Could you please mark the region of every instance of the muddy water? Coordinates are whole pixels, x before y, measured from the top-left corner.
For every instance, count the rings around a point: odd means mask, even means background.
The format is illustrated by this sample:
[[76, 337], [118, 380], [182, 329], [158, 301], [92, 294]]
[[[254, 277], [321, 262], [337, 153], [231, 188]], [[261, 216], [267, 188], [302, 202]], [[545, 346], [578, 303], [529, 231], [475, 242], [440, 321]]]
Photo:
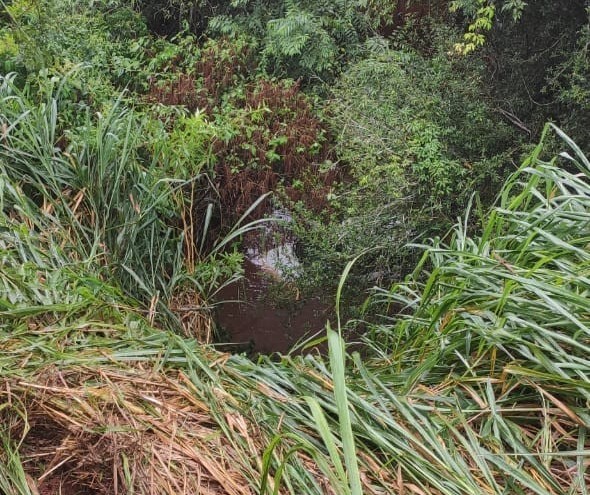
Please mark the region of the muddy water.
[[318, 297], [302, 298], [293, 282], [287, 282], [285, 270], [291, 274], [299, 268], [291, 245], [286, 244], [262, 253], [251, 249], [246, 254], [244, 265], [245, 274], [242, 280], [224, 289], [219, 296], [219, 301], [234, 301], [219, 304], [217, 322], [223, 334], [232, 345], [227, 348], [243, 352], [267, 354], [276, 352], [285, 353], [302, 340], [323, 330], [330, 313], [330, 305]]

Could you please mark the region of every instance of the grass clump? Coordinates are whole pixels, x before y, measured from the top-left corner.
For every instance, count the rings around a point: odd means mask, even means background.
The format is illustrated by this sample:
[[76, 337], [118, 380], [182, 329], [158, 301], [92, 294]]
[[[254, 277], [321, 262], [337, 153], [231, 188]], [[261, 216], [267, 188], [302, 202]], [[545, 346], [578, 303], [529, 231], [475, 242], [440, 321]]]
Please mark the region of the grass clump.
[[194, 162], [190, 173], [179, 165], [179, 149], [165, 146], [175, 130], [169, 132], [162, 124], [126, 106], [120, 97], [94, 114], [88, 109], [73, 123], [69, 118], [72, 102], [61, 93], [70, 82], [68, 78], [42, 80], [42, 99], [30, 89], [21, 90], [14, 83], [14, 73], [0, 78], [0, 119], [3, 130], [0, 151], [2, 225], [18, 258], [7, 266], [33, 261], [58, 271], [59, 277], [78, 276], [71, 266], [84, 266], [84, 272], [97, 280], [96, 286], [112, 283], [128, 298], [140, 302], [153, 324], [200, 335], [203, 341], [210, 341], [212, 332], [207, 303], [216, 291], [239, 272], [240, 256], [227, 247], [255, 224], [245, 225], [249, 210], [221, 235], [211, 241], [209, 231], [214, 203], [206, 200], [211, 188], [207, 168]]

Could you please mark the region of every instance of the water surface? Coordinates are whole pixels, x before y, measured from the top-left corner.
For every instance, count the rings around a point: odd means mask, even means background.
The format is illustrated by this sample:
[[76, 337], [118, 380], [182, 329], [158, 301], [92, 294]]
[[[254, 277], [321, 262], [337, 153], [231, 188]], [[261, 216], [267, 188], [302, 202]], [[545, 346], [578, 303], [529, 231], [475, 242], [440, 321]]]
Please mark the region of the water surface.
[[318, 296], [302, 298], [293, 279], [293, 273], [300, 269], [300, 265], [294, 253], [293, 244], [286, 243], [263, 252], [253, 249], [247, 251], [244, 263], [244, 278], [222, 290], [217, 300], [224, 301], [233, 301], [220, 304], [218, 309], [217, 322], [226, 340], [234, 344], [236, 349], [253, 353], [269, 354], [275, 352], [286, 353], [297, 343], [323, 330], [329, 316], [330, 306]]

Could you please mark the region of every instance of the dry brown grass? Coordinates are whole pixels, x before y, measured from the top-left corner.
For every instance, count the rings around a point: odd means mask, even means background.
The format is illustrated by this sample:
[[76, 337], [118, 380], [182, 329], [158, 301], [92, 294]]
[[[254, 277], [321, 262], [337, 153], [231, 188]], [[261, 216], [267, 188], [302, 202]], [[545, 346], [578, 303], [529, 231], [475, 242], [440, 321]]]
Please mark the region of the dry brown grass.
[[[2, 402], [25, 411], [27, 417], [12, 425], [12, 438], [22, 438], [20, 452], [33, 492], [74, 493], [116, 494], [126, 493], [153, 494], [253, 495], [256, 491], [250, 484], [244, 473], [261, 470], [261, 458], [268, 441], [257, 426], [237, 412], [226, 412], [224, 419], [230, 430], [228, 435], [220, 429], [207, 404], [197, 399], [190, 381], [183, 372], [160, 373], [138, 366], [123, 369], [74, 367], [65, 369], [47, 368], [33, 381], [5, 382], [1, 396]], [[235, 445], [235, 436], [243, 437], [241, 444], [249, 446], [251, 457], [247, 459]], [[309, 470], [318, 469], [309, 459]]]
[[213, 323], [210, 309], [201, 295], [195, 289], [183, 289], [174, 294], [169, 305], [170, 309], [178, 318], [181, 324], [184, 335], [188, 337], [195, 338], [201, 343], [206, 344], [212, 343], [213, 339]]

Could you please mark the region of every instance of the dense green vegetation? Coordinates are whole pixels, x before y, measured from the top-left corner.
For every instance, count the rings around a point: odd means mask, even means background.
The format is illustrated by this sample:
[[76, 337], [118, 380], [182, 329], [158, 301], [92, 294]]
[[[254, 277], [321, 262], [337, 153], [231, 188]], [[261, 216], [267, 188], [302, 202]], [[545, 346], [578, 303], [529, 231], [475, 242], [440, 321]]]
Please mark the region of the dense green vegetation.
[[[590, 101], [589, 10], [582, 0], [333, 1], [199, 0], [3, 0], [0, 9], [0, 495], [115, 493], [222, 494], [588, 494], [590, 484], [590, 162], [586, 157]], [[244, 248], [277, 209], [289, 211], [293, 220], [276, 231], [295, 240], [304, 275], [289, 282], [292, 294], [328, 293], [335, 309], [324, 334], [291, 354], [257, 357], [219, 352], [214, 308], [220, 291], [243, 274]]]

